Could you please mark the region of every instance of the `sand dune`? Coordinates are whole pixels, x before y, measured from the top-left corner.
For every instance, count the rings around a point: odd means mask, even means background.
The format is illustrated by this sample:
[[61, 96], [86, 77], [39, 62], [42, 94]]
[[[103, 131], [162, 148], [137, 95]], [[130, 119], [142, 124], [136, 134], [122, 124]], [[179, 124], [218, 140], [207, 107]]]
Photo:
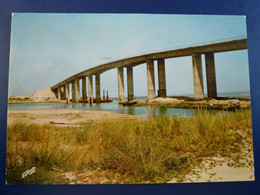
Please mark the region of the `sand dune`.
[[58, 100], [55, 95], [52, 91], [51, 88], [47, 88], [43, 89], [34, 93], [27, 94], [23, 95], [15, 96], [10, 96], [9, 99], [10, 102], [15, 101], [28, 101], [39, 102], [54, 101], [58, 101]]

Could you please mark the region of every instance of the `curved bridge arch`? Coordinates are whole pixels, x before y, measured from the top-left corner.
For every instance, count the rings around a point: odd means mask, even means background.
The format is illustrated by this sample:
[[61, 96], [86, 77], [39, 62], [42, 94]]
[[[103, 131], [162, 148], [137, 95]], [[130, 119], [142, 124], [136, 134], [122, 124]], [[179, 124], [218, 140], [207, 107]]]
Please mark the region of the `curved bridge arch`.
[[148, 98], [151, 99], [155, 97], [154, 70], [154, 61], [158, 60], [158, 75], [159, 85], [158, 96], [162, 97], [166, 97], [165, 72], [165, 59], [188, 56], [192, 56], [193, 66], [194, 96], [195, 98], [199, 99], [204, 98], [203, 89], [201, 55], [205, 53], [206, 67], [206, 72], [208, 93], [208, 97], [212, 98], [217, 97], [215, 71], [214, 53], [224, 52], [247, 49], [247, 39], [239, 39], [235, 40], [215, 43], [190, 47], [151, 53], [127, 58], [105, 63], [95, 67], [93, 67], [74, 75], [53, 86], [52, 89], [56, 94], [59, 99], [66, 99], [69, 95], [69, 84], [72, 83], [72, 98], [73, 102], [77, 102], [79, 99], [79, 80], [82, 79], [82, 89], [83, 101], [86, 96], [86, 77], [88, 77], [88, 96], [93, 99], [93, 93], [92, 76], [96, 75], [96, 101], [100, 103], [100, 74], [112, 69], [117, 68], [118, 76], [118, 98], [119, 102], [124, 101], [124, 89], [123, 68], [127, 68], [128, 101], [134, 99], [133, 86], [133, 73], [132, 68], [135, 66], [146, 63], [147, 65], [147, 78]]

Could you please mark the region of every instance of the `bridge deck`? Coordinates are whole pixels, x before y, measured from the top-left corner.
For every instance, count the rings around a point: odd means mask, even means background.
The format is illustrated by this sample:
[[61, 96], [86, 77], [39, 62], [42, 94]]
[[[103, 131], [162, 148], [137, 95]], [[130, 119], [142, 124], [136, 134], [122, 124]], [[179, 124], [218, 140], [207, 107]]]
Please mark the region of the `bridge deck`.
[[86, 70], [72, 76], [53, 86], [52, 89], [55, 89], [64, 84], [72, 82], [76, 78], [86, 77], [90, 75], [100, 74], [111, 69], [120, 67], [124, 67], [135, 66], [145, 63], [147, 59], [157, 60], [160, 59], [166, 59], [179, 57], [190, 56], [194, 54], [216, 53], [247, 49], [247, 39], [240, 39], [236, 40], [222, 42], [209, 44], [196, 46], [177, 49], [158, 52], [142, 55], [127, 58], [103, 64]]

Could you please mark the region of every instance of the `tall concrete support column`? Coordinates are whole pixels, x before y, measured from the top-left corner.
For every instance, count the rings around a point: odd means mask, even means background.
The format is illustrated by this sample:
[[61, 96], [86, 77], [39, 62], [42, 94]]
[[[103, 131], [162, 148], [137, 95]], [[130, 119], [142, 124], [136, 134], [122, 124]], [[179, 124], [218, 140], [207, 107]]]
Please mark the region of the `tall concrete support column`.
[[158, 97], [166, 97], [166, 84], [165, 69], [165, 60], [163, 59], [159, 59], [158, 62], [158, 78], [159, 84]]
[[128, 101], [132, 100], [134, 99], [134, 95], [133, 80], [133, 67], [127, 67], [127, 83], [128, 97]]
[[89, 75], [88, 78], [88, 97], [89, 103], [92, 103], [93, 101], [93, 82], [92, 75]]
[[65, 90], [64, 87], [65, 89], [64, 84], [61, 88], [61, 100], [64, 100], [64, 95], [65, 97], [64, 90]]
[[193, 74], [194, 90], [194, 98], [197, 99], [202, 99], [204, 98], [203, 83], [202, 70], [201, 55], [199, 54], [194, 54], [192, 55], [193, 69]]
[[146, 61], [147, 65], [147, 83], [148, 95], [148, 99], [151, 99], [155, 98], [155, 86], [154, 71], [154, 64], [153, 60], [150, 60], [150, 59]]
[[67, 99], [68, 98], [69, 100], [69, 83], [66, 83], [65, 86], [65, 99]]
[[57, 96], [58, 100], [60, 100], [62, 99], [62, 93], [60, 85], [58, 88], [58, 98]]
[[100, 74], [96, 74], [95, 76], [95, 80], [96, 92], [96, 103], [100, 103], [101, 102], [100, 93]]
[[87, 97], [86, 90], [86, 77], [83, 77], [82, 80], [82, 94], [83, 102], [87, 101], [86, 100], [86, 95]]
[[79, 80], [77, 77], [72, 83], [72, 101], [74, 102], [78, 102], [80, 98], [79, 87]]
[[123, 102], [124, 100], [124, 80], [123, 67], [121, 67], [117, 69], [118, 85], [118, 100], [119, 102]]
[[61, 99], [64, 100], [65, 100], [65, 85], [63, 85], [62, 88]]
[[217, 97], [216, 80], [215, 72], [215, 68], [214, 53], [206, 53], [205, 55], [206, 67], [206, 71], [207, 85], [207, 89], [208, 97], [211, 98], [215, 98]]

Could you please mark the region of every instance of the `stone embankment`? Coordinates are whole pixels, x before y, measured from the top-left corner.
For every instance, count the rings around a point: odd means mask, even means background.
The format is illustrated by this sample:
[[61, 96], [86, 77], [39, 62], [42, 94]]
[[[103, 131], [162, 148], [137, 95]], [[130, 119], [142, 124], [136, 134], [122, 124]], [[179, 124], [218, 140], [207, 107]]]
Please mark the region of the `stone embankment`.
[[175, 98], [171, 98], [167, 97], [168, 98], [156, 98], [152, 100], [132, 100], [128, 102], [123, 103], [124, 106], [147, 107], [146, 106], [158, 107], [163, 108], [179, 108], [196, 109], [200, 109], [219, 110], [225, 110], [234, 111], [242, 109], [250, 109], [250, 99], [248, 98], [228, 98], [208, 99], [196, 100], [192, 98], [182, 97]]

